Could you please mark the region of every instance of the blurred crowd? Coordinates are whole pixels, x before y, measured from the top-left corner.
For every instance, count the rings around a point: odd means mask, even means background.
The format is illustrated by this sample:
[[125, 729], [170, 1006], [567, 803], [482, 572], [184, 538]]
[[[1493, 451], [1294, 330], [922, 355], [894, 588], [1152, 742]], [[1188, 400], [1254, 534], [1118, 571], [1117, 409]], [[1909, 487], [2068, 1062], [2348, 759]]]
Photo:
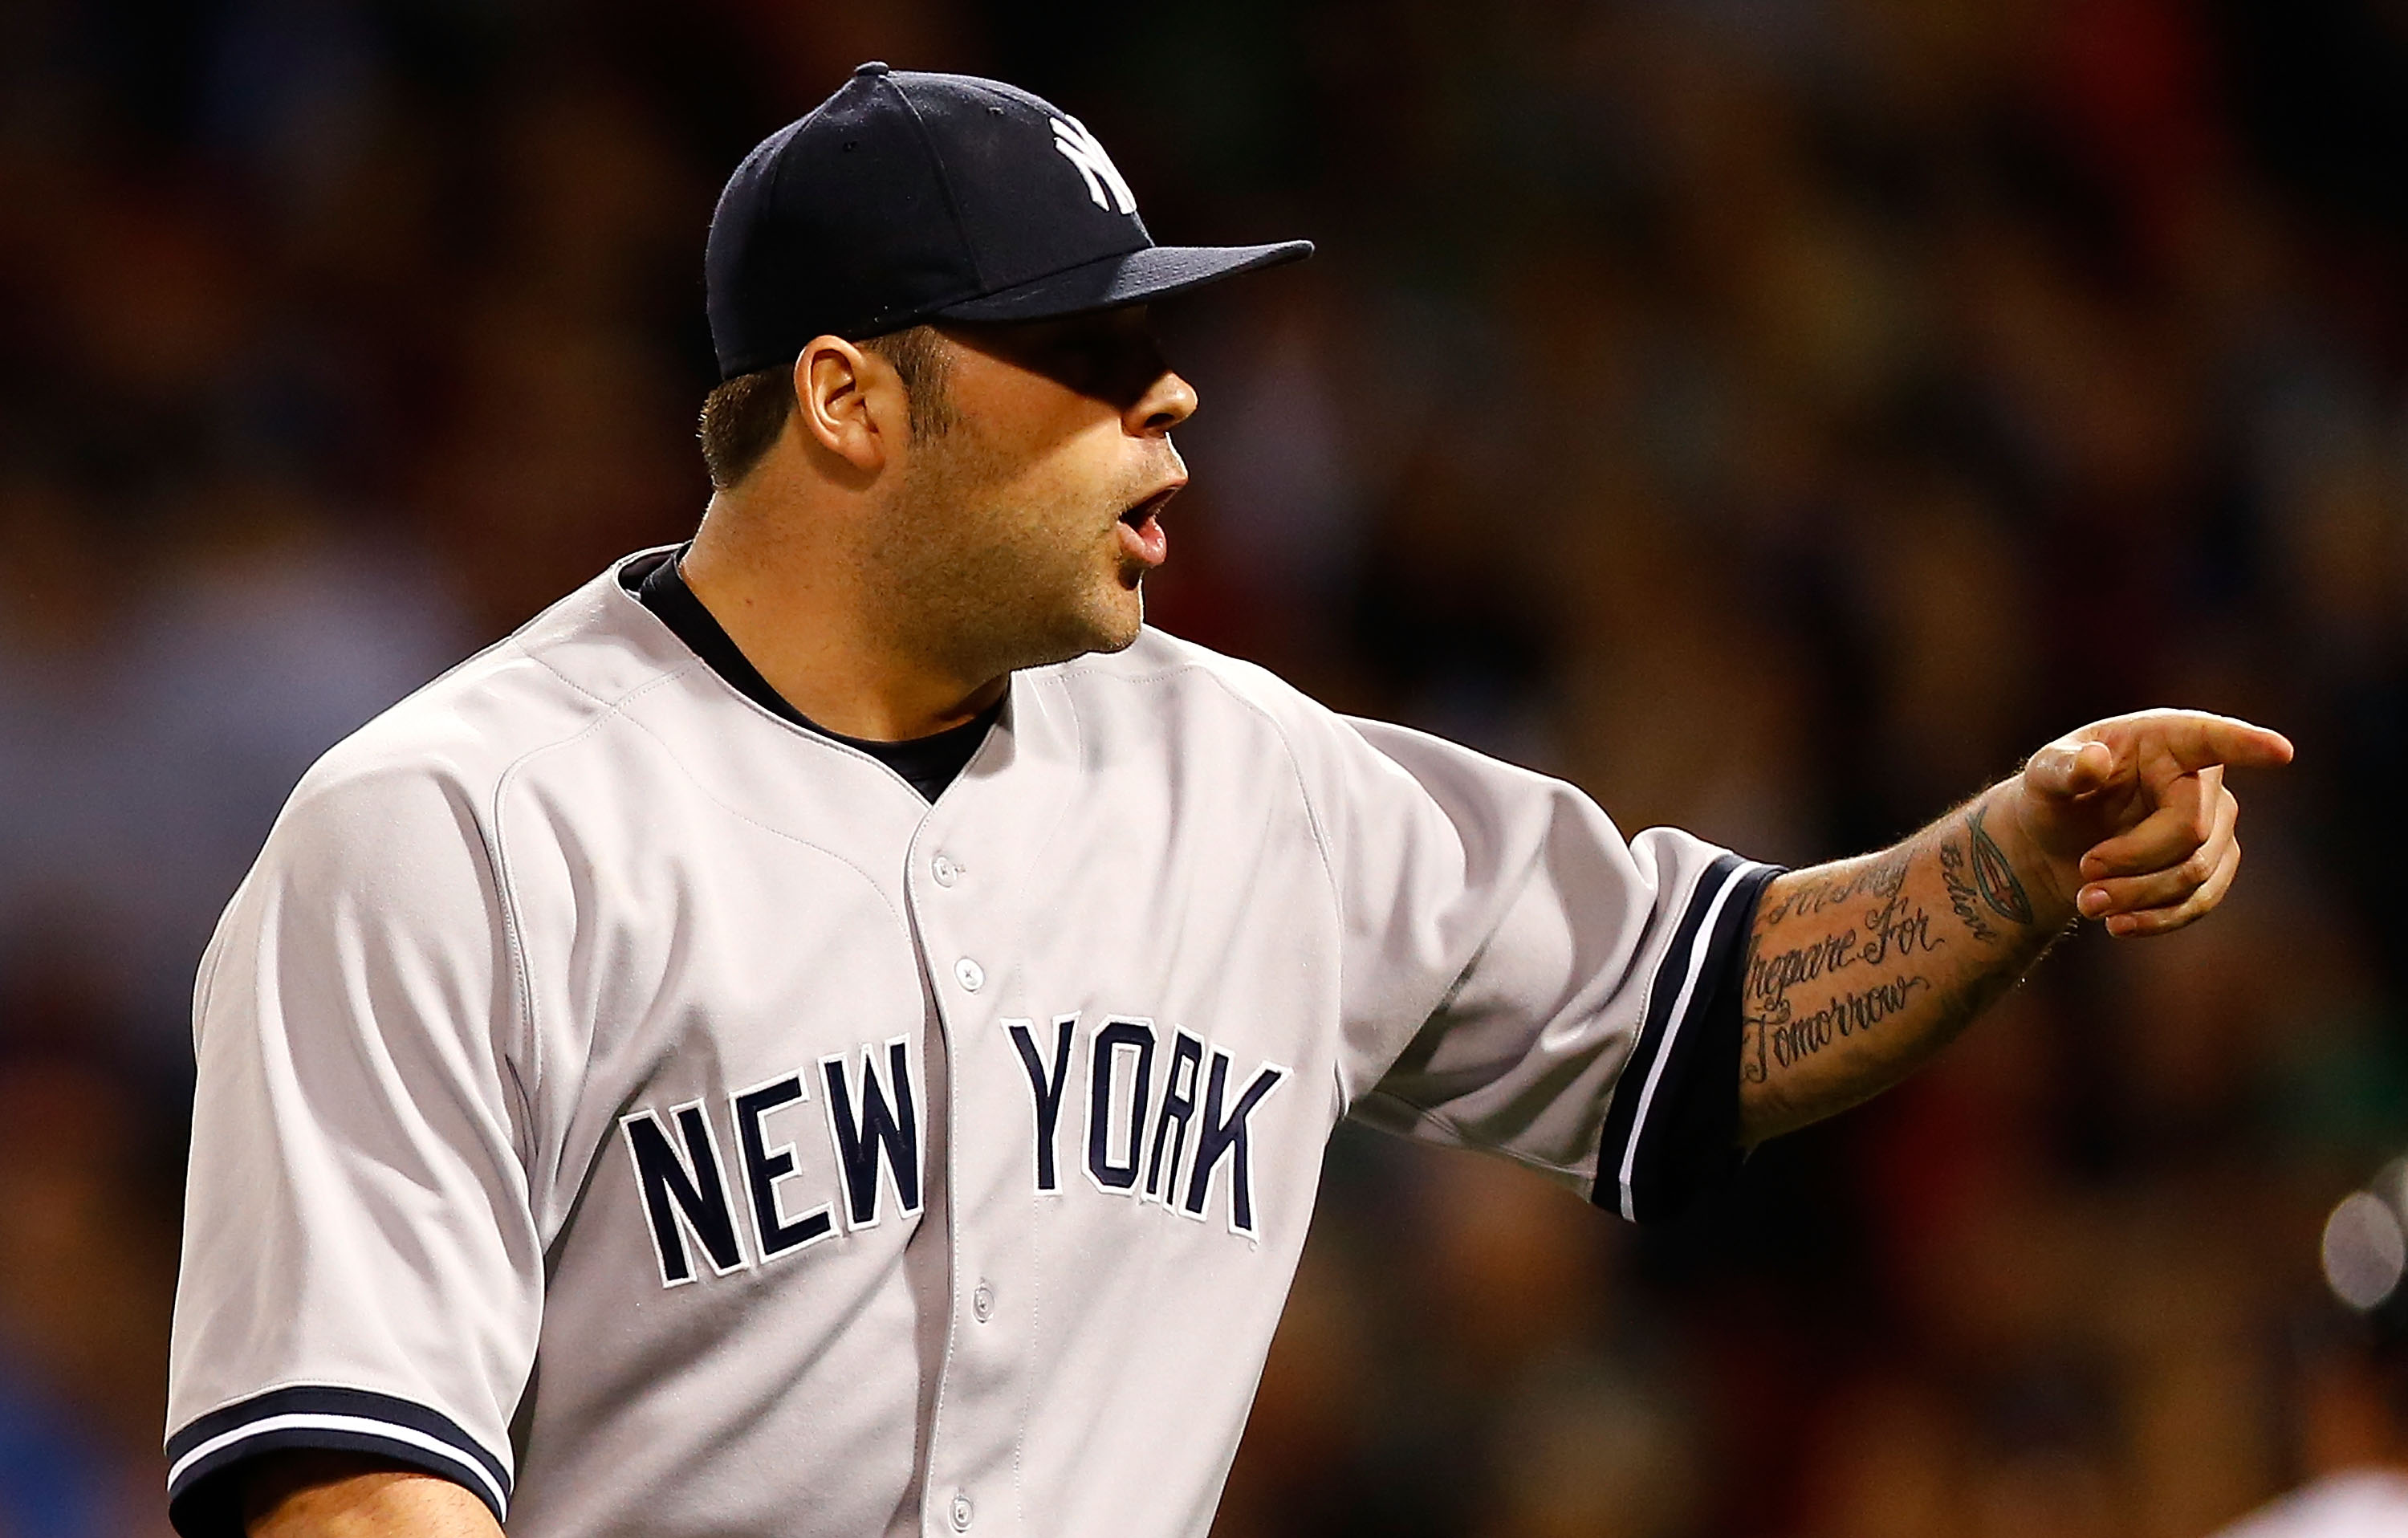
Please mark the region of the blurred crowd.
[[1804, 864], [1894, 839], [2092, 716], [2166, 702], [2234, 712], [2291, 734], [2297, 769], [2242, 787], [2248, 865], [2234, 901], [2200, 930], [2142, 944], [2080, 933], [1928, 1075], [1867, 1109], [1758, 1150], [1730, 1185], [1677, 1224], [1634, 1231], [1518, 1170], [1346, 1132], [1218, 1530], [1226, 1538], [2199, 1538], [2284, 1487], [2368, 1452], [2321, 1372], [2316, 1231], [2329, 1206], [2408, 1136], [2408, 954], [2393, 927], [2408, 826], [2387, 794], [2408, 769], [2408, 20], [2380, 0], [1233, 0], [1153, 11], [1033, 0], [834, 7], [739, 0], [11, 0], [0, 5], [0, 530], [16, 560], [0, 592], [0, 1535], [161, 1534], [161, 1427], [195, 958], [293, 781], [335, 739], [630, 549], [683, 537], [708, 494], [691, 426], [711, 372], [700, 301], [700, 240], [718, 185], [744, 150], [869, 59], [1005, 76], [1078, 112], [1114, 153], [1159, 240], [1316, 239], [1314, 261], [1165, 309], [1161, 327], [1202, 399], [1151, 617], [1177, 633], [1266, 662], [1336, 706], [1417, 724], [1582, 783], [1628, 829], [1672, 822], [1763, 858]]

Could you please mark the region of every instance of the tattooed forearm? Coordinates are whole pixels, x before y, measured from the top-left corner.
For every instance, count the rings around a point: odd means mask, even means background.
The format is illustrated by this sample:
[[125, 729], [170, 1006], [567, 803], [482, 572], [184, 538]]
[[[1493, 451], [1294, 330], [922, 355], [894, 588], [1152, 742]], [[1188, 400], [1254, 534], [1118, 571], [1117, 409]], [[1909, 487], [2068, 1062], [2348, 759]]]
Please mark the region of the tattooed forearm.
[[1761, 922], [1775, 923], [1794, 917], [1809, 917], [1860, 897], [1882, 900], [1894, 896], [1904, 883], [1911, 859], [1909, 851], [1898, 850], [1876, 855], [1853, 870], [1835, 876], [1806, 872], [1796, 878], [1796, 884], [1767, 895], [1766, 907], [1759, 916]]
[[1894, 955], [1901, 960], [1921, 952], [1930, 952], [1944, 945], [1944, 940], [1930, 933], [1930, 915], [1923, 906], [1910, 902], [1902, 891], [1866, 915], [1870, 937], [1863, 953], [1863, 960], [1876, 966], [1885, 964]]
[[1845, 1109], [1896, 1082], [1939, 1049], [2020, 977], [2050, 940], [2023, 877], [1985, 826], [1985, 804], [1977, 801], [1892, 850], [1866, 859], [1780, 877], [1767, 890], [1751, 933], [1742, 987], [1742, 1117], [1743, 1137], [1754, 1142]]
[[1861, 964], [1876, 967], [1942, 948], [1945, 938], [1931, 934], [1931, 917], [1928, 911], [1898, 896], [1869, 912], [1864, 932], [1853, 927], [1820, 936], [1804, 944], [1769, 955], [1751, 953], [1743, 1003], [1749, 1016], [1774, 1023], [1785, 1022], [1792, 1013], [1788, 998], [1791, 989]]
[[1973, 938], [1985, 944], [1996, 944], [2000, 938], [1998, 930], [1985, 918], [1976, 903], [1976, 887], [1966, 876], [1967, 856], [1963, 849], [1951, 839], [1942, 841], [1937, 852], [1941, 877], [1953, 911]]
[[1904, 1011], [1916, 997], [1933, 987], [1928, 976], [1899, 974], [1859, 992], [1841, 993], [1820, 1008], [1783, 1023], [1757, 1021], [1750, 1031], [1753, 1061], [1742, 1064], [1749, 1081], [1763, 1083], [1773, 1069], [1790, 1069], [1838, 1042], [1865, 1032]]
[[1820, 938], [1810, 943], [1770, 956], [1750, 956], [1744, 1012], [1751, 1019], [1785, 1023], [1791, 1013], [1787, 998], [1790, 988], [1852, 966], [1858, 958], [1859, 936], [1854, 928]]
[[1976, 805], [1967, 818], [1973, 877], [1983, 901], [1998, 916], [2020, 927], [2029, 927], [2035, 920], [2034, 909], [2010, 861], [1984, 828], [1984, 810]]

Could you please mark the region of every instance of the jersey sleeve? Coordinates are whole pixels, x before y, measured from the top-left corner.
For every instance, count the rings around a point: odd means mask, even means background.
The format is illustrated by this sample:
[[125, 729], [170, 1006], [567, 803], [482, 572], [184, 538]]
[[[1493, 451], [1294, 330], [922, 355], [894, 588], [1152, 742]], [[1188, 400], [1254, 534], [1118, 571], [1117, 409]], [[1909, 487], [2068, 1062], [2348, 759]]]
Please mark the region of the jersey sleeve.
[[1353, 1117], [1403, 1136], [1493, 1150], [1548, 1173], [1634, 1222], [1671, 1215], [1737, 1162], [1741, 986], [1746, 938], [1761, 889], [1779, 872], [1677, 829], [1652, 828], [1627, 841], [1605, 813], [1579, 789], [1410, 729], [1369, 721], [1345, 722], [1353, 739], [1323, 768], [1329, 807], [1324, 817], [1343, 935], [1340, 965]]
[[541, 1307], [541, 1254], [523, 1172], [523, 1118], [509, 1051], [515, 994], [506, 914], [467, 796], [435, 771], [392, 769], [302, 786], [226, 912], [204, 960], [195, 1006], [196, 1085], [181, 1267], [174, 1314], [167, 1442], [171, 1519], [185, 1538], [240, 1534], [236, 1465], [269, 1451], [301, 1448], [366, 1452], [459, 1483], [503, 1518], [512, 1485], [508, 1430], [533, 1360]]

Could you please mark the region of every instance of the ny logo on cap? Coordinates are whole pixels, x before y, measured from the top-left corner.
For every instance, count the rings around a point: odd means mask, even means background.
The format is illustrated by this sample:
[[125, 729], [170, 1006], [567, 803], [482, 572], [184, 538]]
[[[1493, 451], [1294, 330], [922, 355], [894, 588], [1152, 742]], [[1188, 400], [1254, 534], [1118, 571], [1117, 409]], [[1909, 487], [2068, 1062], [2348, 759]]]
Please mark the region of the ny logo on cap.
[[[1132, 215], [1137, 211], [1134, 194], [1096, 138], [1076, 118], [1065, 116], [1052, 119], [1055, 149], [1078, 169], [1096, 206], [1109, 209], [1116, 202], [1120, 213]], [[1107, 201], [1106, 188], [1111, 190], [1111, 202]]]

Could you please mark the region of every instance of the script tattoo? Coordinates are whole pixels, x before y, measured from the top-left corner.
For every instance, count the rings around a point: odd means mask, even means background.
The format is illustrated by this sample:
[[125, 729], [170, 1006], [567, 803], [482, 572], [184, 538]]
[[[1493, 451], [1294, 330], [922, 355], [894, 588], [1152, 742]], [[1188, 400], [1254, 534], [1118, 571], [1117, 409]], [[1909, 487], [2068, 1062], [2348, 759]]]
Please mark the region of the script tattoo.
[[1930, 935], [1930, 914], [1922, 905], [1910, 903], [1901, 890], [1867, 913], [1865, 920], [1870, 935], [1862, 955], [1863, 961], [1875, 966], [1886, 965], [1894, 953], [1901, 960], [1920, 951], [1928, 952], [1943, 946], [1945, 940]]
[[1968, 826], [1973, 880], [1983, 901], [1996, 915], [2020, 927], [2029, 927], [2035, 920], [2035, 912], [2009, 860], [1983, 828], [1983, 811], [1977, 808], [1970, 816]]
[[1786, 951], [1751, 957], [1745, 992], [1756, 1017], [1772, 1025], [1787, 1021], [1793, 1010], [1788, 996], [1796, 986], [1863, 963], [1876, 967], [1944, 946], [1944, 938], [1930, 934], [1931, 915], [1921, 905], [1909, 904], [1901, 894], [1868, 912], [1866, 930], [1852, 928], [1824, 936]]
[[1985, 944], [1995, 944], [2000, 938], [1998, 930], [1983, 916], [1976, 903], [1977, 890], [1966, 874], [1967, 855], [1954, 841], [1942, 841], [1938, 852], [1942, 878], [1952, 908], [1957, 917], [1976, 940]]
[[[1975, 806], [1887, 853], [1847, 867], [1783, 883], [1768, 896], [1752, 935], [1742, 990], [1742, 1080], [1747, 1085], [1770, 1085], [1768, 1094], [1749, 1090], [1745, 1102], [1759, 1131], [1800, 1125], [1856, 1101], [1894, 1080], [1954, 1035], [2017, 979], [2052, 937], [2040, 928], [2032, 898]], [[1960, 956], [1948, 947], [1960, 934], [1975, 943]]]
[[1840, 994], [1820, 1008], [1785, 1021], [1759, 1020], [1754, 1023], [1754, 1060], [1744, 1064], [1744, 1078], [1751, 1083], [1765, 1083], [1773, 1066], [1787, 1070], [1841, 1040], [1867, 1031], [1882, 1021], [1906, 1011], [1918, 993], [1933, 987], [1928, 977], [1901, 974], [1862, 991]]
[[1861, 896], [1885, 901], [1895, 897], [1903, 885], [1911, 861], [1911, 851], [1894, 851], [1872, 859], [1843, 876], [1804, 880], [1761, 913], [1760, 923], [1774, 924], [1789, 918], [1809, 916]]
[[1858, 960], [1858, 932], [1851, 928], [1778, 954], [1754, 957], [1750, 963], [1746, 986], [1748, 999], [1755, 1003], [1757, 1017], [1769, 1023], [1786, 1022], [1792, 1011], [1786, 995], [1793, 986], [1830, 972], [1837, 972]]

